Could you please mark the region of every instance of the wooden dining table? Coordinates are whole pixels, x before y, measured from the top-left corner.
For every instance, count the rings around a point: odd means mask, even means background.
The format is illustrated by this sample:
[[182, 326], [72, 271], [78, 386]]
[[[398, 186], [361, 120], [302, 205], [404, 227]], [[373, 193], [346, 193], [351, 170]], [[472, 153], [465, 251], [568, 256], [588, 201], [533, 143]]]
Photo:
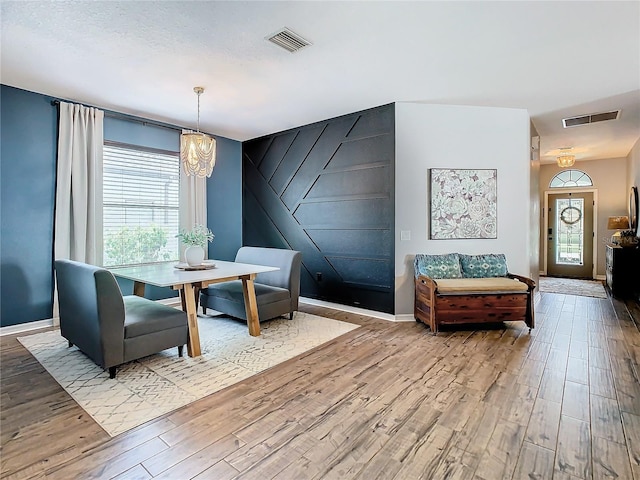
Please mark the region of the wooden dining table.
[[194, 357], [201, 355], [197, 312], [198, 292], [210, 284], [236, 280], [242, 280], [245, 308], [248, 321], [249, 334], [253, 336], [260, 336], [260, 326], [254, 284], [255, 277], [260, 273], [279, 270], [275, 267], [240, 263], [216, 260], [205, 261], [201, 269], [196, 270], [188, 269], [187, 265], [174, 262], [170, 262], [111, 268], [110, 271], [116, 276], [134, 281], [133, 294], [144, 297], [145, 286], [169, 287], [179, 291], [183, 308], [186, 312], [188, 321], [189, 338], [187, 348], [189, 356]]

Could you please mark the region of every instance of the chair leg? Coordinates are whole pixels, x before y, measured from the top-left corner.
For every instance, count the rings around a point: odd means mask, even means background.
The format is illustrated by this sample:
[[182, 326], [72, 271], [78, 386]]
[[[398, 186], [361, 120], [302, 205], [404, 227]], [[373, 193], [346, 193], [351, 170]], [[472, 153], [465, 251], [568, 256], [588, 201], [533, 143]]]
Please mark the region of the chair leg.
[[183, 355], [184, 345], [179, 345], [178, 348], [178, 353], [179, 357], [183, 357]]
[[114, 366], [110, 367], [109, 368], [109, 373], [110, 379], [114, 379], [116, 376], [116, 367]]

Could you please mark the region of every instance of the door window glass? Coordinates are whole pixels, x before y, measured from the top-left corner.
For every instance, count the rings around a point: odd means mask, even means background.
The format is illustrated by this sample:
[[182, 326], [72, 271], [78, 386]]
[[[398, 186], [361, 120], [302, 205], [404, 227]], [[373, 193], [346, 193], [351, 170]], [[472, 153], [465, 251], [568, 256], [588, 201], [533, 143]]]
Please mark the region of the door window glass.
[[556, 199], [556, 232], [555, 241], [556, 263], [567, 265], [583, 265], [584, 259], [583, 236], [584, 238], [584, 199]]

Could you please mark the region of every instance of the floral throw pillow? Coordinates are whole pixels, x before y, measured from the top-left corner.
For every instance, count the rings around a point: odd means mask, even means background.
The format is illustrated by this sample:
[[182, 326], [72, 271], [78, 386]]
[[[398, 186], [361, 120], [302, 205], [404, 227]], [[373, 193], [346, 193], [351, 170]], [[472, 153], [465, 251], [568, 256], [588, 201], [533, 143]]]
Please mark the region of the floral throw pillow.
[[505, 254], [462, 255], [461, 253], [460, 258], [462, 269], [462, 274], [464, 278], [475, 278], [498, 277], [502, 277], [506, 276], [508, 271]]
[[432, 278], [441, 279], [462, 278], [462, 273], [460, 269], [460, 259], [457, 253], [451, 254], [434, 255], [418, 254], [415, 256], [414, 267], [416, 277], [420, 275], [426, 275]]

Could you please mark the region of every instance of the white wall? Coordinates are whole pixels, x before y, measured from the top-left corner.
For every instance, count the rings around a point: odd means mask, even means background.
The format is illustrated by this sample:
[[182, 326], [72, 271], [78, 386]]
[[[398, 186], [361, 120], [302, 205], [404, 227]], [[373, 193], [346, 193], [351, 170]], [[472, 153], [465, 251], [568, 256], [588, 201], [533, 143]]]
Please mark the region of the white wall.
[[[640, 190], [640, 138], [634, 146], [626, 158], [627, 158], [627, 164], [628, 186], [627, 191], [630, 195], [631, 187], [636, 185]], [[640, 229], [638, 229], [637, 236], [640, 237]]]
[[[640, 188], [640, 139], [638, 139], [627, 157], [627, 166], [628, 186], [627, 191], [630, 195], [631, 187], [634, 186]], [[640, 228], [637, 229], [637, 235], [640, 239]], [[640, 302], [640, 296], [636, 296], [636, 300]], [[640, 215], [639, 217], [638, 216], [640, 222]]]
[[627, 157], [628, 179], [629, 179], [628, 190], [633, 186], [640, 188], [640, 138], [634, 146]]
[[[536, 207], [537, 198], [532, 202], [530, 198], [531, 173], [530, 150], [530, 120], [526, 110], [497, 108], [421, 104], [417, 103], [396, 103], [396, 184], [395, 229], [396, 315], [412, 314], [414, 297], [413, 260], [416, 253], [438, 254], [455, 252], [471, 254], [488, 253], [502, 253], [506, 255], [510, 272], [531, 276], [530, 259], [537, 256], [537, 242], [533, 241], [535, 248], [531, 252], [532, 236], [537, 239], [536, 232], [531, 232], [531, 216]], [[498, 206], [497, 239], [449, 240], [429, 240], [428, 174], [429, 168], [497, 169]], [[411, 240], [401, 240], [401, 231], [410, 231]]]
[[530, 216], [529, 220], [530, 224], [529, 247], [529, 276], [539, 285], [540, 258], [539, 254], [540, 232], [541, 228], [540, 219], [540, 195], [539, 190], [541, 161], [540, 160], [540, 137], [532, 122], [530, 123], [531, 137], [530, 168], [530, 183], [529, 188]]

